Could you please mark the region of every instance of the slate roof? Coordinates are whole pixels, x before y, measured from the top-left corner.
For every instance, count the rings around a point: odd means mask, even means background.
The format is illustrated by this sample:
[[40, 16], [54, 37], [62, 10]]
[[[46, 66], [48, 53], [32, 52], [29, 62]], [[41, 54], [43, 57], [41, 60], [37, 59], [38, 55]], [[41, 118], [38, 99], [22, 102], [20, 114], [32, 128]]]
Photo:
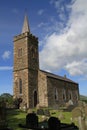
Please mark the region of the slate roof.
[[40, 71], [44, 73], [45, 73], [47, 77], [58, 79], [64, 81], [76, 84], [79, 84], [75, 82], [70, 79], [68, 79], [65, 75], [64, 77], [62, 76], [56, 75], [52, 73], [41, 70]]

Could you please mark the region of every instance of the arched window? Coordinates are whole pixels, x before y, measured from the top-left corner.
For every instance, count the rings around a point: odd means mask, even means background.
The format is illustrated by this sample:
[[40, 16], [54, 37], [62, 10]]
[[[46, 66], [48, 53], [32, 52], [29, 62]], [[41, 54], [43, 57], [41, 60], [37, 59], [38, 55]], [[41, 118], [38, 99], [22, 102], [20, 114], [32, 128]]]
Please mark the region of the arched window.
[[78, 100], [78, 91], [75, 91], [75, 95], [74, 95], [76, 100]]
[[67, 90], [63, 89], [63, 100], [66, 100], [66, 91]]
[[69, 98], [71, 101], [72, 97], [72, 93], [73, 92], [69, 91]]
[[34, 107], [36, 107], [37, 103], [37, 92], [38, 91], [34, 90]]
[[22, 48], [18, 49], [18, 57], [21, 57], [22, 55]]
[[22, 79], [19, 79], [19, 93], [22, 94]]
[[35, 50], [32, 46], [31, 48], [31, 54], [32, 58], [35, 58]]
[[58, 92], [56, 87], [54, 91], [55, 100], [58, 100]]

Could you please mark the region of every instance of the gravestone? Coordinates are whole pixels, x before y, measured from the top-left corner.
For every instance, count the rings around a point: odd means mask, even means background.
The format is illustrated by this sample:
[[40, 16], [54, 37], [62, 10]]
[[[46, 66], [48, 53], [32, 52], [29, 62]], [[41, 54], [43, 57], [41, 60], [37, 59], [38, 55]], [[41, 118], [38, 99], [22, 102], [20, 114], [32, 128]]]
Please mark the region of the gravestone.
[[47, 109], [44, 110], [44, 115], [50, 117], [50, 111]]
[[0, 129], [3, 129], [7, 127], [6, 116], [6, 107], [5, 103], [0, 101]]
[[24, 104], [23, 109], [24, 112], [27, 112], [27, 106], [28, 105]]
[[86, 130], [87, 128], [87, 104], [85, 107], [85, 118]]
[[60, 130], [61, 126], [60, 120], [58, 118], [54, 117], [50, 117], [48, 121], [48, 128], [51, 130]]
[[83, 102], [82, 104], [80, 101], [79, 106], [74, 109], [73, 108], [72, 115], [73, 121], [75, 118], [78, 122], [79, 130], [87, 130], [87, 107]]
[[43, 122], [47, 120], [48, 120], [47, 116], [43, 115], [41, 117], [41, 122]]
[[28, 115], [27, 113], [26, 120], [26, 127], [29, 128], [33, 129], [34, 128], [38, 128], [38, 115], [37, 117], [35, 113], [29, 113]]
[[37, 115], [44, 115], [44, 110], [42, 109], [37, 109]]

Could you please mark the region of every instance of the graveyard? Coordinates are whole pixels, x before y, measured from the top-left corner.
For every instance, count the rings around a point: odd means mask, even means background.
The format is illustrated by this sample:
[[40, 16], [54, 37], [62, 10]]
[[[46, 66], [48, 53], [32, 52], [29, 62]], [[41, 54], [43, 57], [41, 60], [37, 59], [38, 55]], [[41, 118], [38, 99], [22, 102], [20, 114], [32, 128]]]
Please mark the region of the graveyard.
[[[24, 125], [26, 123], [26, 119], [25, 121], [27, 113], [19, 110], [12, 109], [7, 111], [7, 115], [8, 127], [13, 129], [14, 130], [14, 129], [17, 130], [21, 130], [24, 128], [20, 128], [19, 125], [20, 124]], [[55, 110], [50, 110], [51, 116], [56, 117], [58, 117], [59, 116], [62, 123], [64, 123], [71, 124], [72, 120], [71, 122], [71, 112], [63, 112]], [[44, 116], [42, 113], [42, 111], [40, 115], [38, 115], [39, 117], [39, 123], [40, 121], [39, 125], [40, 127], [43, 126], [47, 127], [47, 121], [49, 117], [50, 116]], [[35, 108], [34, 111], [36, 111]]]
[[[22, 126], [26, 124], [26, 118], [27, 112], [19, 110], [20, 109], [8, 109], [7, 111], [7, 115], [5, 119], [5, 122], [7, 122], [7, 128], [9, 128], [11, 130], [22, 130], [23, 129], [24, 130], [24, 128], [20, 127], [20, 123]], [[61, 122], [62, 123], [71, 124], [72, 123], [71, 116], [72, 118], [71, 112], [63, 112], [60, 110], [61, 111], [55, 110], [49, 110], [49, 113], [48, 110], [45, 110], [45, 113], [43, 113], [43, 110], [39, 110], [38, 112], [38, 116], [39, 128], [45, 127], [46, 129], [47, 127], [47, 121], [49, 118], [49, 116], [60, 118]], [[34, 109], [33, 112], [36, 112], [36, 109]], [[50, 116], [49, 114], [50, 111]]]
[[[31, 130], [29, 129], [36, 130], [51, 130], [51, 128], [50, 127], [51, 125], [51, 127], [55, 128], [57, 124], [58, 127], [58, 123], [61, 125], [59, 125], [61, 129], [62, 130], [87, 130], [87, 104], [81, 101], [80, 101], [77, 107], [74, 108], [70, 107], [68, 109], [62, 108], [53, 110], [52, 108], [43, 108], [25, 109], [7, 108], [5, 102], [0, 102], [0, 130], [7, 130], [5, 129], [12, 130]], [[60, 130], [59, 128], [58, 128], [54, 130]], [[49, 123], [50, 125], [49, 127]], [[52, 129], [53, 130], [55, 129]]]

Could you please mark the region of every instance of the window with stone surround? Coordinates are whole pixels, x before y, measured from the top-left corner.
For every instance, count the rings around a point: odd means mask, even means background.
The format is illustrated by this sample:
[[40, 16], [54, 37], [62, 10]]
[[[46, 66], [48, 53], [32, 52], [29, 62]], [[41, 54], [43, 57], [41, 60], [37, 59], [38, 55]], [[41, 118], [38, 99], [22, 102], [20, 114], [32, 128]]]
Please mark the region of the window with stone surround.
[[22, 94], [22, 79], [19, 79], [19, 94]]
[[31, 57], [34, 59], [36, 57], [37, 53], [37, 49], [33, 46], [32, 45], [30, 49], [31, 53]]
[[33, 47], [31, 45], [31, 51], [30, 49], [31, 53], [31, 57], [34, 58], [35, 58], [35, 51]]
[[63, 89], [63, 100], [66, 100], [66, 91], [67, 90]]
[[21, 57], [22, 55], [22, 48], [18, 49], [18, 57]]
[[69, 91], [68, 96], [71, 101], [72, 98], [72, 93], [73, 92]]
[[54, 91], [55, 100], [58, 101], [58, 92], [56, 87]]
[[74, 93], [74, 96], [75, 100], [78, 100], [78, 93], [77, 89]]

